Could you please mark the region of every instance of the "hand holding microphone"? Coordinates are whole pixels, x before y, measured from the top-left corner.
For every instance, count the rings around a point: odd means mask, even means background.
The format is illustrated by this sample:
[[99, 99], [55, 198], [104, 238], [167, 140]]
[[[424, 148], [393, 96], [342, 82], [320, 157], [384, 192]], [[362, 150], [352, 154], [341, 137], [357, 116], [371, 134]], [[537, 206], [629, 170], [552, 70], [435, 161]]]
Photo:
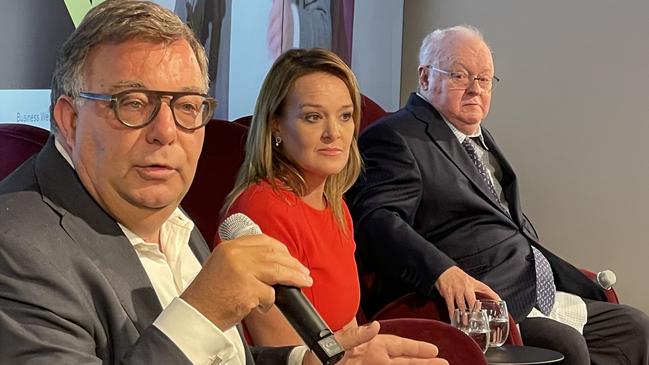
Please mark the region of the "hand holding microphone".
[[271, 285], [277, 283], [301, 287], [313, 285], [307, 269], [298, 260], [291, 256], [285, 245], [265, 234], [255, 236], [243, 236], [238, 239], [221, 243], [214, 250], [199, 273], [185, 290], [180, 297], [222, 330], [226, 330], [236, 325], [253, 310], [259, 308], [270, 308], [275, 300], [275, 293]]
[[[344, 355], [344, 350], [336, 340], [333, 333], [326, 325], [317, 312], [298, 287], [277, 284], [273, 286], [275, 293], [275, 304], [305, 343], [324, 365], [336, 364]], [[240, 212], [227, 218], [219, 228], [219, 235], [222, 240], [231, 240], [249, 235], [262, 234], [261, 229], [248, 217]]]

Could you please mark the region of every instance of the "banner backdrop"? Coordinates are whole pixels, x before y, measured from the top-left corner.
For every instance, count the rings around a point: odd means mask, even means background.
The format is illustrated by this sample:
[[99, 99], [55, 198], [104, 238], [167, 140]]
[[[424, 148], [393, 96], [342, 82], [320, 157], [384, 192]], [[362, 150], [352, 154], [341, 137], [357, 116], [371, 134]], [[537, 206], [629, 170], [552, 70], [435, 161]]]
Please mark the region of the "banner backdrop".
[[[274, 60], [283, 50], [295, 47], [321, 47], [334, 50], [351, 65], [351, 53], [354, 0], [258, 0], [250, 1], [228, 0], [155, 0], [155, 2], [176, 12], [194, 31], [197, 37], [204, 45], [210, 61], [209, 70], [211, 85], [209, 92], [220, 102], [214, 117], [230, 120], [252, 113], [258, 90], [267, 71]], [[58, 50], [90, 9], [105, 0], [22, 0], [4, 2], [0, 7], [0, 44], [3, 54], [0, 58], [0, 123], [26, 123], [49, 129], [50, 83]]]

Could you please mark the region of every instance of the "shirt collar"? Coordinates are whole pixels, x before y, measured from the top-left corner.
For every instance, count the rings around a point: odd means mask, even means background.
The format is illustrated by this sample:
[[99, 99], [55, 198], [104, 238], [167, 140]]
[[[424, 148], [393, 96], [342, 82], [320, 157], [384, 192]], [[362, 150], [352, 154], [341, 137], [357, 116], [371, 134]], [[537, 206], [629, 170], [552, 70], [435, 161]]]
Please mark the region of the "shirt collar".
[[[446, 124], [451, 130], [461, 144], [466, 138], [471, 138], [477, 143], [485, 150], [489, 150], [484, 140], [484, 137], [481, 131], [481, 126], [478, 126], [478, 130], [475, 134], [469, 135], [465, 134], [459, 130], [452, 124], [448, 121], [446, 117], [440, 113], [441, 116]], [[416, 95], [426, 102], [432, 106], [432, 105], [423, 95], [416, 91]]]
[[67, 151], [59, 141], [57, 138], [54, 138], [55, 147], [62, 156], [68, 163], [73, 169], [75, 169], [74, 165], [71, 159], [71, 157]]
[[460, 143], [464, 142], [465, 139], [470, 138], [484, 149], [489, 150], [484, 140], [484, 137], [481, 131], [481, 127], [478, 125], [478, 131], [471, 135], [467, 135], [459, 130], [442, 115], [443, 120], [446, 124], [451, 130]]
[[[179, 240], [184, 244], [189, 242], [189, 238], [194, 227], [193, 221], [183, 213], [181, 209], [177, 208], [163, 224], [161, 228], [161, 233], [160, 246], [164, 248], [166, 241], [166, 237], [170, 236], [174, 233], [182, 236], [183, 238]], [[139, 236], [117, 221], [119, 226], [131, 244], [135, 247], [139, 245], [159, 245], [156, 243], [146, 242]]]

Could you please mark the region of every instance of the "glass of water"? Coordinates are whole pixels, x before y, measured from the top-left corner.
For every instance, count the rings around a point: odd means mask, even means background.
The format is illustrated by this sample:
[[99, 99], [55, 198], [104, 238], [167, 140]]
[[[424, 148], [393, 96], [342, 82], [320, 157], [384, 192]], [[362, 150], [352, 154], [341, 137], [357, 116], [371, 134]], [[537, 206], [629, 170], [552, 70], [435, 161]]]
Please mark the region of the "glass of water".
[[498, 347], [504, 344], [508, 336], [509, 324], [509, 316], [505, 300], [500, 300], [480, 299], [480, 308], [486, 312], [488, 317], [490, 330], [490, 346], [494, 347]]
[[478, 309], [476, 310], [467, 310], [455, 309], [450, 323], [473, 339], [484, 353], [489, 347], [490, 332], [488, 316], [486, 311]]

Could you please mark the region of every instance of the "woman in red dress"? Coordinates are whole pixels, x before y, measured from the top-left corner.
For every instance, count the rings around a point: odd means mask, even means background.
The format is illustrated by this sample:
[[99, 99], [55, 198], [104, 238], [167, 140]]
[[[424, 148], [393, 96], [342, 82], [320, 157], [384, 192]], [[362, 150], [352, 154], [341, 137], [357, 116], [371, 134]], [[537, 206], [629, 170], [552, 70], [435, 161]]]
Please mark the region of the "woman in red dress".
[[[360, 155], [356, 145], [360, 119], [360, 95], [356, 79], [349, 67], [333, 53], [322, 49], [303, 50], [293, 49], [280, 56], [270, 70], [261, 88], [250, 127], [246, 148], [247, 153], [233, 190], [226, 200], [224, 217], [240, 212], [248, 216], [260, 226], [262, 232], [286, 244], [291, 254], [310, 269], [315, 284], [302, 290], [333, 331], [356, 325], [355, 316], [359, 306], [360, 292], [354, 253], [353, 225], [342, 195], [358, 177], [361, 167]], [[274, 346], [298, 344], [303, 342], [276, 307], [267, 312], [253, 311], [244, 321], [255, 345]]]

